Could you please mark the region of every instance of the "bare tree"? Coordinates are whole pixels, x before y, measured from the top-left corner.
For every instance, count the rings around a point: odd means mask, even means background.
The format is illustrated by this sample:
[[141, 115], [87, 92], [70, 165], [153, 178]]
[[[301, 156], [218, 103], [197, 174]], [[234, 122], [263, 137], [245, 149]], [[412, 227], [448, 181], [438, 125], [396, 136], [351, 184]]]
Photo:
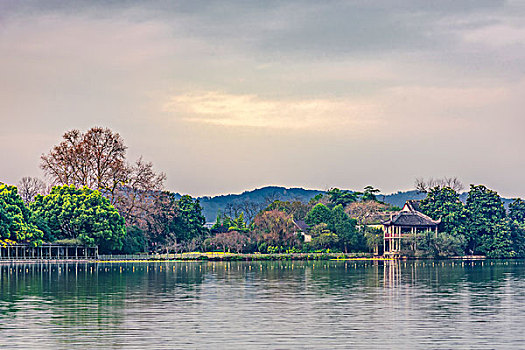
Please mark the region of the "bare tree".
[[259, 203], [252, 201], [246, 200], [244, 201], [236, 204], [240, 211], [244, 213], [245, 218], [248, 223], [251, 223], [255, 217], [261, 210], [265, 208], [265, 203]]
[[63, 141], [57, 145], [47, 154], [41, 156], [41, 167], [48, 177], [57, 185], [65, 185], [85, 186], [95, 190], [100, 190], [109, 195], [110, 199], [114, 203], [114, 193], [117, 188], [125, 183], [128, 178], [130, 170], [125, 161], [127, 147], [118, 133], [114, 133], [108, 128], [95, 127], [84, 133], [74, 129], [63, 134]]
[[463, 191], [464, 187], [463, 183], [456, 177], [447, 177], [435, 179], [431, 177], [427, 181], [423, 178], [416, 178], [415, 182], [415, 186], [418, 191], [422, 193], [428, 193], [431, 189], [436, 188], [443, 188], [447, 187], [452, 189], [457, 192]]
[[231, 202], [227, 204], [224, 209], [224, 215], [225, 215], [233, 219], [239, 216], [242, 211], [242, 209], [239, 203]]
[[72, 130], [65, 133], [61, 143], [53, 147], [49, 153], [41, 156], [41, 167], [55, 185], [66, 185], [85, 186], [99, 191], [114, 204], [126, 220], [127, 225], [137, 225], [144, 229], [150, 212], [155, 202], [155, 196], [159, 194], [162, 189], [166, 177], [164, 173], [158, 174], [154, 172], [152, 163], [147, 162], [140, 158], [133, 164], [127, 164], [126, 159], [126, 147], [120, 135], [107, 128], [95, 127], [83, 133], [78, 130]]
[[18, 192], [22, 199], [27, 204], [33, 201], [34, 197], [38, 194], [45, 194], [48, 189], [45, 183], [41, 179], [34, 177], [23, 177], [18, 183], [17, 188], [18, 186]]
[[114, 198], [114, 204], [121, 214], [125, 219], [127, 224], [134, 224], [140, 227], [144, 228], [149, 219], [153, 210], [157, 207], [156, 202], [160, 196], [166, 176], [162, 173], [156, 175], [151, 162], [146, 162], [140, 157], [133, 166], [129, 167], [128, 176], [124, 186], [120, 186], [111, 194]]

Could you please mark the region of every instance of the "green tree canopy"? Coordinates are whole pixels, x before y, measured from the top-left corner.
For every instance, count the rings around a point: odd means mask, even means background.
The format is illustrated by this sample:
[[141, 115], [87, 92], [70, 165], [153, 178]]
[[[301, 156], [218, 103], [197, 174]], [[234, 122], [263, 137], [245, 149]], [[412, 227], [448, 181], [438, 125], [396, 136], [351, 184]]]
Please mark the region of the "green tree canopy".
[[440, 187], [436, 186], [427, 192], [427, 197], [420, 202], [420, 211], [434, 219], [441, 219], [440, 230], [452, 235], [456, 236], [464, 233], [466, 220], [467, 216], [467, 212], [459, 198], [459, 194], [453, 189], [449, 187]]
[[357, 201], [357, 197], [360, 193], [354, 193], [350, 191], [346, 190], [341, 190], [338, 188], [331, 188], [326, 194], [328, 195], [330, 203], [334, 204], [335, 205], [341, 204], [341, 205], [345, 206], [350, 203]]
[[126, 233], [123, 219], [113, 205], [97, 191], [85, 187], [81, 189], [65, 185], [54, 187], [48, 196], [37, 195], [30, 206], [36, 218], [48, 228], [50, 237], [57, 239], [76, 239], [87, 245], [98, 245], [101, 252], [108, 252], [122, 247], [122, 240]]
[[22, 199], [18, 194], [16, 187], [0, 183], [0, 238], [9, 239], [19, 242], [30, 242], [36, 244], [40, 243], [43, 236], [43, 232], [37, 228], [33, 221], [30, 210], [25, 205]]
[[516, 198], [509, 206], [509, 217], [510, 219], [521, 223], [525, 223], [525, 201], [520, 198]]
[[513, 243], [513, 248], [517, 255], [521, 257], [525, 257], [525, 201], [519, 198], [509, 205], [509, 218], [511, 230], [511, 234]]
[[318, 203], [309, 211], [305, 219], [306, 223], [312, 226], [317, 225], [321, 223], [325, 223], [327, 224], [331, 223], [332, 214], [330, 209], [323, 204], [322, 203]]
[[150, 215], [148, 231], [146, 234], [148, 241], [149, 250], [156, 251], [164, 251], [184, 249], [191, 249], [195, 245], [200, 245], [208, 231], [204, 226], [205, 222], [205, 218], [202, 213], [202, 208], [199, 201], [188, 195], [183, 196], [178, 200], [175, 199], [175, 195], [170, 192], [166, 191], [157, 195], [153, 211]]
[[137, 226], [130, 226], [126, 228], [126, 234], [123, 239], [122, 247], [118, 250], [116, 252], [123, 254], [132, 254], [146, 252], [148, 247], [148, 242], [145, 233]]
[[177, 214], [175, 224], [175, 230], [178, 241], [190, 241], [194, 239], [201, 239], [209, 232], [204, 226], [205, 222], [205, 218], [202, 212], [202, 208], [198, 199], [195, 199], [188, 195], [183, 195], [177, 203]]
[[373, 187], [374, 186], [369, 185], [365, 187], [361, 197], [362, 202], [363, 201], [371, 201], [369, 200], [376, 201], [377, 199], [377, 194], [380, 193], [380, 190]]
[[332, 219], [329, 228], [337, 235], [339, 243], [344, 251], [348, 252], [349, 249], [353, 249], [357, 248], [359, 242], [359, 238], [358, 233], [356, 229], [356, 220], [349, 217], [345, 212], [342, 205], [340, 204], [333, 208], [331, 215]]
[[466, 228], [467, 248], [467, 253], [482, 254], [492, 257], [507, 257], [513, 255], [509, 224], [506, 220], [506, 212], [500, 197], [496, 192], [489, 189], [482, 185], [471, 185], [466, 204], [467, 214]]

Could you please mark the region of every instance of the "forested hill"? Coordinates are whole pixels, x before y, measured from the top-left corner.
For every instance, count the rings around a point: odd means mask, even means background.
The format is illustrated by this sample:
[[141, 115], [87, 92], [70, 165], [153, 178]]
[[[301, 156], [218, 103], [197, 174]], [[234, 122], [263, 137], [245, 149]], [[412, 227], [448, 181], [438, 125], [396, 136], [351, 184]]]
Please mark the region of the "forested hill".
[[262, 188], [244, 192], [241, 194], [231, 194], [212, 197], [207, 196], [199, 198], [207, 222], [215, 222], [218, 212], [226, 213], [230, 211], [249, 209], [259, 211], [275, 200], [290, 201], [300, 201], [307, 202], [316, 195], [325, 191], [311, 190], [300, 188], [290, 188], [271, 186]]
[[[209, 196], [199, 197], [203, 210], [207, 222], [214, 222], [219, 211], [226, 214], [230, 215], [239, 210], [257, 212], [265, 207], [270, 203], [276, 200], [289, 201], [293, 201], [297, 200], [307, 202], [316, 195], [326, 191], [297, 188], [288, 188], [276, 186], [269, 186], [249, 191], [246, 191], [241, 194], [230, 194], [211, 197]], [[407, 200], [420, 200], [425, 198], [426, 194], [413, 190], [384, 195], [378, 195], [379, 200], [398, 207], [402, 207]], [[501, 198], [507, 208], [512, 199]], [[460, 199], [465, 202], [468, 193], [461, 193]]]
[[[247, 209], [258, 210], [262, 209], [275, 200], [290, 201], [298, 200], [303, 202], [307, 202], [316, 195], [325, 192], [321, 190], [314, 190], [299, 188], [288, 188], [276, 186], [269, 186], [249, 191], [246, 191], [241, 194], [230, 194], [211, 197], [209, 196], [199, 197], [203, 210], [207, 222], [215, 222], [218, 211], [228, 214], [232, 214], [231, 211]], [[387, 203], [397, 206], [402, 207], [406, 200], [413, 199], [422, 199], [426, 196], [415, 191], [406, 191], [383, 196], [379, 194], [378, 199]]]
[[411, 191], [403, 191], [405, 192], [399, 191], [399, 192], [387, 195], [378, 195], [379, 200], [384, 202], [401, 208], [407, 200], [423, 200], [427, 195], [416, 190]]

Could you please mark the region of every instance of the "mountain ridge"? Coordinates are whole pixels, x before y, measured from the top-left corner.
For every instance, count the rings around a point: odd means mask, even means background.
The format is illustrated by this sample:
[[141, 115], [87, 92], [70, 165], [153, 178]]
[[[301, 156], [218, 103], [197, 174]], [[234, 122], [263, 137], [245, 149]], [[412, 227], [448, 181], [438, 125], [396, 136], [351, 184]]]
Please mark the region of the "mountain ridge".
[[[300, 187], [268, 186], [262, 187], [244, 191], [238, 194], [225, 194], [214, 196], [205, 196], [197, 197], [203, 209], [203, 213], [208, 223], [215, 222], [218, 212], [225, 213], [238, 211], [249, 206], [255, 211], [260, 210], [275, 200], [290, 201], [298, 200], [303, 202], [307, 202], [318, 194], [323, 194], [327, 192], [323, 190], [307, 189]], [[407, 200], [423, 200], [427, 195], [416, 190], [409, 190], [407, 191], [400, 191], [389, 194], [381, 194], [377, 195], [378, 200], [401, 208]], [[460, 201], [465, 202], [469, 192], [462, 192], [460, 195]], [[513, 200], [501, 197], [506, 209]], [[177, 193], [174, 194], [179, 199], [181, 195]], [[354, 190], [348, 190], [354, 192]]]

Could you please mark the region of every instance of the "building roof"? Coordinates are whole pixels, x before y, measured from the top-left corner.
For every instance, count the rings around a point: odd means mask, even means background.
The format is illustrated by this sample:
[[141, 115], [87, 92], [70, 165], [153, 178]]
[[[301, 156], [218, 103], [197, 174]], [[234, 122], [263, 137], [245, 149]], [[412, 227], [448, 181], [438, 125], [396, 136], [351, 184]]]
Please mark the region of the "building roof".
[[309, 229], [309, 225], [304, 222], [306, 221], [302, 220], [294, 220], [293, 222], [299, 229], [303, 231], [307, 231]]
[[416, 210], [416, 208], [419, 208], [419, 201], [413, 201], [411, 200], [406, 202], [403, 208], [400, 212], [383, 223], [383, 225], [388, 226], [393, 226], [391, 225], [400, 226], [437, 226], [442, 220], [434, 220], [428, 216]]
[[418, 200], [407, 200], [405, 204], [404, 208], [407, 207], [410, 209], [408, 210], [417, 211], [419, 212], [420, 205], [420, 201]]

